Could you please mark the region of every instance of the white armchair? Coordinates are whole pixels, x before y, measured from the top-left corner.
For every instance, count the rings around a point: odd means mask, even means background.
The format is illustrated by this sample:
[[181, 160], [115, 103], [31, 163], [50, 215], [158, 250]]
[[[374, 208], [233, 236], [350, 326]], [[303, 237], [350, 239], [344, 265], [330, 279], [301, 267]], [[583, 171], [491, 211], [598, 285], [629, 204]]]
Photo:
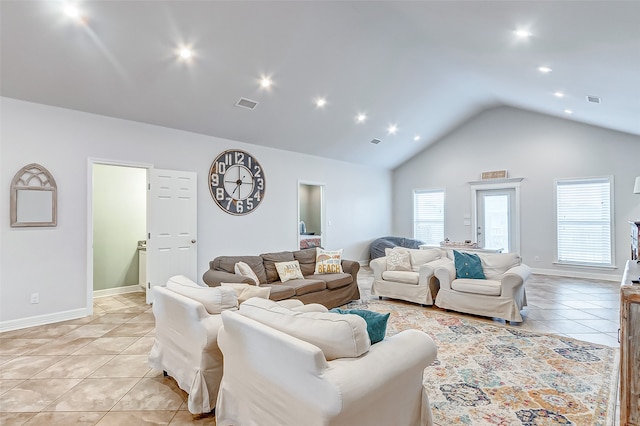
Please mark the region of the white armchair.
[[[432, 424], [429, 402], [422, 383], [425, 368], [435, 360], [437, 350], [434, 342], [427, 334], [416, 330], [406, 330], [371, 346], [367, 333], [365, 320], [357, 316], [322, 312], [296, 312], [275, 306], [273, 301], [250, 299], [241, 305], [239, 311], [222, 313], [223, 326], [219, 334], [219, 344], [225, 358], [224, 373], [217, 402], [216, 420], [218, 425], [339, 426], [373, 425], [420, 426]], [[344, 352], [345, 357], [339, 357], [338, 352]], [[317, 340], [317, 345], [309, 342]]]
[[[431, 305], [439, 287], [438, 282], [434, 274], [435, 268], [448, 262], [444, 252], [439, 249], [429, 249], [425, 250], [397, 248], [387, 249], [386, 256], [371, 260], [370, 265], [373, 271], [374, 279], [372, 286], [372, 295], [407, 301], [424, 305]], [[409, 264], [399, 270], [390, 266], [388, 260], [392, 253], [408, 253]]]
[[532, 273], [527, 265], [521, 263], [520, 257], [513, 253], [478, 253], [486, 279], [456, 278], [456, 271], [454, 261], [450, 260], [445, 264], [438, 266], [435, 270], [435, 277], [439, 280], [440, 288], [434, 303], [440, 308], [482, 316], [502, 318], [511, 322], [523, 322], [520, 311], [527, 305], [526, 298], [525, 283]]

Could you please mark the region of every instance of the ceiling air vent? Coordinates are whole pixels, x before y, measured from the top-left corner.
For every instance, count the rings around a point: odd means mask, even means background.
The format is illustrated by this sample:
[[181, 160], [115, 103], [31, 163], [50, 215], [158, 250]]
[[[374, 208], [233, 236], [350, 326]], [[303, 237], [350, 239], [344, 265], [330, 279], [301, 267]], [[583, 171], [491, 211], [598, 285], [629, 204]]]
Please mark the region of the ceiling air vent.
[[257, 107], [258, 103], [259, 102], [255, 101], [245, 98], [241, 98], [236, 102], [235, 106], [245, 108], [251, 110], [255, 109]]
[[375, 138], [371, 140], [370, 143], [374, 144], [378, 144], [382, 141], [380, 140]]
[[599, 104], [601, 103], [601, 98], [596, 96], [587, 95], [586, 97], [589, 102]]

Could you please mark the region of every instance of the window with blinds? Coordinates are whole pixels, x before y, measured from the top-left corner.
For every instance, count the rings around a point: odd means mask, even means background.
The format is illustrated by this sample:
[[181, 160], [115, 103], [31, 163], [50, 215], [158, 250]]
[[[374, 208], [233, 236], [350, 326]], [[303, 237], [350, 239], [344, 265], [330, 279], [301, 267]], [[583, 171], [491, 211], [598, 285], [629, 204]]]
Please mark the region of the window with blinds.
[[557, 247], [558, 263], [575, 264], [590, 266], [612, 266], [612, 225], [611, 220], [613, 216], [612, 189], [612, 177], [594, 178], [556, 180], [557, 226]]
[[444, 190], [414, 190], [414, 238], [430, 245], [437, 245], [444, 240]]

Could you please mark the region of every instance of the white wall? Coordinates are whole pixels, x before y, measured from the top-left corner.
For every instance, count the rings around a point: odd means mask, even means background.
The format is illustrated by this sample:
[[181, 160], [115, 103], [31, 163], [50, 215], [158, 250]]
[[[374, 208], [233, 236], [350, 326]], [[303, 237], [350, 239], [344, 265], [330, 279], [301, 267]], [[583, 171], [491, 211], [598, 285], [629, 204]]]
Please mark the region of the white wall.
[[139, 276], [137, 241], [146, 239], [146, 222], [147, 168], [138, 168], [95, 164], [93, 171], [93, 248], [94, 252], [93, 275], [93, 290], [101, 290], [138, 284]]
[[[445, 236], [453, 241], [476, 240], [470, 227], [463, 224], [465, 214], [471, 214], [471, 193], [468, 182], [480, 180], [481, 172], [506, 169], [510, 178], [524, 177], [521, 186], [521, 253], [523, 261], [539, 272], [579, 276], [596, 276], [605, 275], [614, 280], [619, 279], [630, 252], [630, 227], [627, 221], [640, 219], [640, 195], [632, 194], [635, 176], [640, 176], [640, 137], [507, 107], [499, 107], [483, 112], [395, 170], [393, 174], [393, 235], [412, 236], [412, 190], [434, 188], [445, 189]], [[617, 270], [611, 271], [562, 267], [553, 264], [555, 257], [555, 224], [554, 179], [614, 175], [615, 250]]]
[[[196, 171], [198, 176], [198, 276], [208, 269], [208, 261], [219, 255], [258, 254], [264, 252], [296, 249], [298, 240], [297, 195], [298, 180], [325, 182], [327, 220], [333, 224], [326, 227], [325, 245], [328, 249], [343, 248], [345, 258], [364, 261], [368, 258], [369, 243], [381, 235], [389, 234], [391, 227], [391, 172], [363, 166], [165, 128], [5, 98], [1, 98], [1, 165], [0, 188], [5, 188], [4, 196], [0, 197], [1, 222], [0, 329], [14, 326], [27, 318], [64, 317], [64, 313], [83, 309], [86, 305], [87, 281], [87, 167], [89, 157], [135, 163], [152, 163], [156, 168]], [[245, 149], [259, 160], [265, 171], [267, 185], [265, 199], [253, 213], [245, 216], [232, 216], [223, 212], [211, 199], [207, 185], [207, 176], [211, 162], [223, 149]], [[21, 166], [32, 162], [40, 163], [52, 173], [58, 184], [58, 226], [54, 228], [11, 229], [5, 215], [9, 208], [9, 183]], [[30, 304], [30, 293], [40, 293], [40, 304]]]

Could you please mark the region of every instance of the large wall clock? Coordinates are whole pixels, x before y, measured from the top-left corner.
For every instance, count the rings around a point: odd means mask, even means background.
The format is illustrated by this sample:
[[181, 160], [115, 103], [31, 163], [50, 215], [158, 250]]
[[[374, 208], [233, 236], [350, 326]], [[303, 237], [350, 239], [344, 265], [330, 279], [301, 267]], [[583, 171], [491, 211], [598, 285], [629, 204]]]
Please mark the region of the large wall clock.
[[230, 214], [237, 215], [244, 215], [250, 213], [258, 207], [264, 198], [266, 182], [263, 169], [257, 160], [250, 154], [241, 150], [226, 150], [216, 157], [211, 166], [209, 174], [209, 188], [212, 197], [221, 209]]

